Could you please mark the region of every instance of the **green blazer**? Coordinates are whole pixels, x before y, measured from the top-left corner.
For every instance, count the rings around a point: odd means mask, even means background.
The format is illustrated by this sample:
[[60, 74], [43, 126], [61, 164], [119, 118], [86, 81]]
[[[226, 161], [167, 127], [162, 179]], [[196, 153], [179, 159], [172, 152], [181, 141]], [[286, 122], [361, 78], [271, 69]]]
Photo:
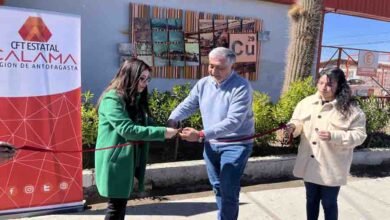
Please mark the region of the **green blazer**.
[[[98, 151], [95, 152], [95, 168], [96, 182], [99, 194], [104, 197], [113, 198], [129, 198], [133, 188], [134, 177], [138, 178], [140, 192], [144, 190], [144, 179], [149, 149], [149, 143], [139, 145], [131, 145], [124, 147]], [[96, 146], [97, 149], [125, 143], [131, 141], [163, 141], [165, 138], [166, 127], [147, 126], [148, 117], [145, 117], [145, 121], [140, 123], [131, 120], [125, 108], [124, 102], [117, 94], [115, 90], [110, 90], [104, 96], [101, 102], [98, 110], [99, 116], [98, 134]]]

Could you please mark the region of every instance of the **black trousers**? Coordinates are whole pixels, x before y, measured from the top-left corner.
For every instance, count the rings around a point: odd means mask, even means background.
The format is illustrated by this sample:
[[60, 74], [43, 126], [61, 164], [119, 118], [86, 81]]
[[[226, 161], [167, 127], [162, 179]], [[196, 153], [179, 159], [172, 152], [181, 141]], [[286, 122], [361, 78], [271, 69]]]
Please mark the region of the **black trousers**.
[[105, 217], [105, 220], [124, 220], [125, 216], [127, 203], [127, 199], [117, 198], [109, 198], [108, 203], [107, 209]]
[[340, 188], [340, 186], [324, 186], [309, 182], [305, 182], [306, 194], [307, 201], [306, 204], [307, 220], [317, 220], [319, 215], [319, 211], [320, 201], [321, 201], [324, 211], [325, 220], [338, 220], [338, 209], [337, 200]]

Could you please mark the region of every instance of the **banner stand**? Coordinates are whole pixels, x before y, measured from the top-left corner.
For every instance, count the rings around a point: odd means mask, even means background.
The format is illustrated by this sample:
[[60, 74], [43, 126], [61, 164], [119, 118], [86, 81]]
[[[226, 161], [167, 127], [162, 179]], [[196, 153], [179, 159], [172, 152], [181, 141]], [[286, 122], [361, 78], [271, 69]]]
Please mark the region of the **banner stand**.
[[81, 20], [79, 15], [74, 15], [29, 9], [0, 6], [0, 108], [0, 140], [18, 148], [26, 145], [41, 149], [56, 151], [68, 150], [73, 152], [58, 153], [17, 150], [11, 160], [0, 161], [0, 219], [48, 214], [63, 212], [84, 211], [82, 175], [82, 157], [81, 100]]
[[0, 211], [0, 220], [4, 220], [16, 218], [23, 218], [37, 216], [46, 215], [57, 214], [70, 213], [81, 212], [85, 210], [85, 200], [82, 202], [78, 202], [65, 204], [57, 205], [44, 206], [37, 208], [28, 208], [16, 209], [12, 210]]

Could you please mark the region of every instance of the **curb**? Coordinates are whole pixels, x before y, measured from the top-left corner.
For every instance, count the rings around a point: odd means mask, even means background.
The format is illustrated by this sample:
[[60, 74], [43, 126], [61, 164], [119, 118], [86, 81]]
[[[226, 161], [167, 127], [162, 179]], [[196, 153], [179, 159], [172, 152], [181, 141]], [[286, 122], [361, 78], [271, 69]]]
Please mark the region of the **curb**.
[[[145, 181], [146, 185], [159, 188], [181, 186], [189, 186], [198, 183], [208, 183], [208, 178], [204, 161], [202, 160], [197, 160], [195, 161], [190, 161], [176, 162], [152, 164], [147, 166]], [[261, 157], [253, 157], [249, 159], [243, 176], [241, 181], [248, 182], [252, 182], [284, 178], [293, 178], [292, 172], [296, 157], [295, 153], [289, 155]], [[390, 149], [379, 148], [381, 149], [365, 149], [354, 151], [352, 165], [379, 165], [384, 162], [390, 161]], [[83, 187], [88, 188], [95, 185], [94, 170], [83, 170]]]

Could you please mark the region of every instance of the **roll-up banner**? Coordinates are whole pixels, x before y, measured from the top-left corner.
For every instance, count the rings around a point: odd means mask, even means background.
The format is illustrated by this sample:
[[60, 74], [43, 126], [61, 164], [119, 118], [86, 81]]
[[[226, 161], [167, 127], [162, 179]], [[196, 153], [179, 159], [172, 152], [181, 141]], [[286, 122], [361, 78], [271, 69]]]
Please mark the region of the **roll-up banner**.
[[[81, 91], [80, 62], [80, 16], [70, 15], [41, 11], [7, 7], [0, 7], [0, 141], [7, 142], [17, 147], [24, 146], [32, 146], [45, 149], [60, 150], [82, 150], [81, 130], [80, 95]], [[82, 207], [83, 203], [82, 172], [82, 153], [58, 153], [17, 150], [13, 158], [0, 162], [0, 215], [11, 215], [20, 213], [43, 212], [50, 210], [62, 210]]]

